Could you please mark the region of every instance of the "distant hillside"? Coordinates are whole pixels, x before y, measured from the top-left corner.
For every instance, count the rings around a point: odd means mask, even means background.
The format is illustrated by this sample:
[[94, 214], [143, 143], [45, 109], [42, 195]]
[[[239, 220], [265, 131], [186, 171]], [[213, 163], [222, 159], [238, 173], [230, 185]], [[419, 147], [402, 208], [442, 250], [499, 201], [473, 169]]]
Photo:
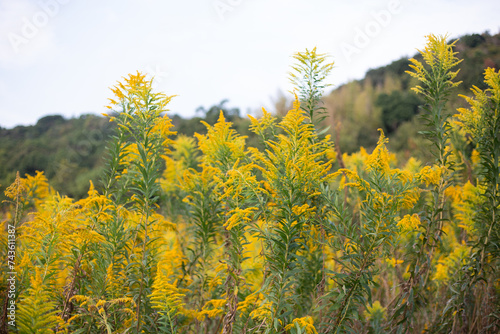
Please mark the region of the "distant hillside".
[[[95, 185], [99, 187], [99, 181], [104, 165], [104, 158], [106, 154], [106, 143], [114, 132], [114, 123], [110, 123], [108, 119], [97, 115], [88, 114], [72, 119], [66, 119], [58, 115], [47, 116], [42, 118], [33, 126], [18, 126], [12, 129], [0, 129], [0, 202], [3, 198], [3, 190], [14, 181], [17, 170], [22, 177], [27, 173], [33, 175], [37, 171], [44, 171], [49, 180], [50, 185], [62, 194], [75, 198], [80, 198], [85, 195], [89, 187], [89, 180], [93, 181]], [[206, 133], [206, 127], [201, 122], [202, 120], [213, 125], [219, 117], [219, 111], [223, 109], [226, 119], [233, 122], [239, 133], [249, 136], [249, 145], [256, 144], [256, 139], [248, 132], [249, 120], [241, 118], [239, 109], [235, 108], [229, 109], [225, 107], [226, 100], [208, 109], [199, 108], [198, 113], [203, 116], [185, 119], [177, 115], [171, 117], [176, 131], [180, 134], [191, 136], [196, 132], [201, 133]]]
[[[408, 59], [402, 58], [386, 66], [374, 69], [368, 71], [364, 79], [348, 83], [337, 88], [324, 98], [325, 104], [330, 114], [329, 123], [334, 132], [334, 136], [342, 152], [352, 152], [362, 146], [367, 148], [375, 146], [378, 136], [377, 128], [382, 128], [389, 136], [391, 149], [404, 154], [414, 150], [413, 155], [425, 160], [428, 159], [426, 147], [422, 138], [418, 133], [423, 127], [417, 115], [423, 100], [410, 90], [417, 83], [405, 71], [410, 70]], [[470, 94], [470, 88], [474, 85], [484, 89], [483, 77], [484, 69], [488, 67], [500, 68], [500, 34], [492, 35], [484, 33], [462, 36], [457, 43], [456, 48], [458, 58], [463, 59], [457, 79], [463, 81], [457, 90], [457, 94]], [[464, 101], [456, 95], [451, 96], [448, 110], [453, 113], [457, 107], [464, 105]], [[421, 59], [420, 55], [416, 54], [414, 58]]]
[[104, 142], [112, 132], [112, 123], [102, 117], [91, 115], [84, 115], [78, 118], [70, 119], [64, 119], [61, 115], [43, 117], [34, 126], [18, 126], [12, 129], [0, 129], [0, 183], [3, 189], [13, 181], [18, 170], [22, 176], [26, 173], [34, 174], [36, 170], [43, 170], [49, 179], [53, 187], [64, 194], [75, 197], [79, 197], [84, 194], [89, 185], [87, 180], [96, 180], [103, 166], [102, 157], [104, 153]]
[[[98, 186], [98, 180], [102, 170], [106, 142], [113, 132], [113, 123], [102, 117], [94, 115], [84, 115], [78, 118], [66, 119], [61, 116], [48, 116], [41, 118], [34, 126], [19, 126], [12, 129], [0, 129], [0, 199], [3, 199], [3, 191], [14, 179], [16, 172], [34, 174], [36, 170], [43, 170], [54, 188], [61, 193], [76, 198], [82, 197], [88, 189], [88, 180], [93, 180]], [[400, 59], [386, 66], [368, 71], [364, 79], [356, 81], [340, 86], [323, 98], [330, 116], [327, 120], [331, 128], [336, 144], [342, 152], [352, 152], [362, 146], [369, 148], [374, 146], [378, 138], [377, 128], [383, 128], [390, 138], [390, 148], [404, 156], [410, 153], [426, 162], [429, 158], [422, 137], [416, 133], [424, 127], [416, 116], [423, 101], [409, 90], [415, 83], [405, 71], [409, 69], [407, 59]], [[458, 79], [464, 81], [456, 93], [469, 94], [469, 88], [473, 85], [483, 88], [482, 75], [486, 67], [500, 68], [500, 34], [491, 36], [485, 33], [480, 35], [476, 34], [461, 37], [457, 45], [458, 57], [463, 59]], [[218, 118], [219, 110], [223, 110], [227, 119], [231, 121], [240, 134], [248, 136], [248, 145], [253, 146], [259, 145], [256, 139], [248, 129], [249, 119], [240, 117], [240, 112], [238, 108], [229, 109], [224, 106], [226, 100], [207, 109], [201, 108], [197, 111], [201, 117], [185, 119], [177, 115], [172, 116], [175, 132], [191, 136], [196, 132], [205, 133], [205, 126], [199, 121], [203, 120], [210, 124], [214, 124]], [[281, 116], [288, 110], [289, 102], [282, 96], [276, 101], [275, 112]], [[449, 111], [453, 112], [463, 101], [455, 95], [450, 97]]]

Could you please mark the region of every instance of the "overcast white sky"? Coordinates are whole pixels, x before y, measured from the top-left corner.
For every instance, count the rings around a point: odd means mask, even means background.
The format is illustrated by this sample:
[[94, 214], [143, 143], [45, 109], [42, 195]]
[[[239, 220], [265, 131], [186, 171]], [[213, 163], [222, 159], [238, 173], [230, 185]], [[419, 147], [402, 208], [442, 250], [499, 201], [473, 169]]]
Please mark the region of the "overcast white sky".
[[40, 117], [51, 114], [61, 114], [67, 117], [104, 112], [110, 94], [109, 87], [122, 77], [137, 70], [156, 75], [158, 89], [169, 95], [180, 95], [171, 101], [170, 111], [186, 117], [193, 116], [198, 105], [208, 107], [228, 98], [230, 107], [239, 107], [245, 113], [272, 106], [271, 100], [279, 90], [286, 92], [291, 89], [287, 76], [293, 53], [317, 46], [319, 52], [330, 54], [336, 66], [328, 80], [334, 87], [353, 79], [361, 79], [367, 70], [415, 53], [416, 48], [423, 48], [426, 34], [448, 34], [453, 37], [468, 33], [481, 33], [488, 30], [493, 34], [500, 31], [500, 0], [362, 0], [356, 1], [314, 0], [105, 0], [0, 0], [0, 127], [34, 124]]

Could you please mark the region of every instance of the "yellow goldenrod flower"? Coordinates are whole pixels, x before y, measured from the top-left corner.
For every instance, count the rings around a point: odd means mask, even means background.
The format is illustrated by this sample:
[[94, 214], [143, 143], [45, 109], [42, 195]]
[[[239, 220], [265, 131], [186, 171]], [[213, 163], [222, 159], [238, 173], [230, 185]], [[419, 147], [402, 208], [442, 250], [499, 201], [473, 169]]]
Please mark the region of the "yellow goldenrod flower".
[[271, 302], [267, 302], [262, 304], [251, 312], [249, 316], [253, 319], [255, 319], [258, 321], [269, 320], [271, 316], [271, 311], [272, 304]]
[[474, 219], [476, 212], [477, 205], [481, 204], [482, 198], [481, 194], [483, 190], [479, 187], [474, 186], [469, 182], [467, 182], [463, 185], [458, 185], [447, 188], [445, 194], [452, 199], [452, 206], [455, 211], [454, 217], [459, 226], [468, 232], [473, 234], [476, 229]]
[[413, 231], [419, 228], [421, 222], [418, 215], [416, 214], [412, 214], [414, 215], [406, 215], [396, 224], [404, 231]]
[[395, 266], [403, 263], [403, 260], [399, 260], [398, 258], [398, 260], [394, 258], [387, 258], [385, 261], [390, 265], [388, 266], [394, 267], [392, 268], [397, 267]]
[[380, 135], [377, 145], [373, 152], [366, 158], [365, 162], [368, 171], [376, 171], [382, 173], [387, 173], [390, 169], [389, 165], [390, 163], [391, 157], [385, 145], [388, 141], [384, 134], [382, 129], [379, 129]]
[[[439, 85], [441, 87], [457, 87], [461, 82], [453, 82], [459, 71], [452, 72], [451, 69], [458, 65], [462, 61], [454, 56], [458, 53], [453, 51], [456, 41], [448, 45], [446, 41], [447, 36], [436, 36], [431, 34], [427, 36], [427, 43], [424, 50], [419, 50], [425, 63], [431, 68], [428, 70], [423, 63], [413, 58], [410, 59], [412, 71], [407, 71], [411, 76], [416, 78], [424, 85], [412, 88], [416, 93], [428, 96], [428, 91], [434, 91], [437, 95], [436, 88], [432, 85]], [[438, 82], [433, 82], [437, 78]]]
[[386, 308], [382, 307], [382, 306], [378, 300], [371, 305], [372, 306], [367, 306], [367, 308], [364, 314], [365, 317], [370, 320], [381, 319], [386, 319], [387, 314], [386, 312]]
[[305, 330], [307, 334], [318, 334], [318, 333], [314, 325], [314, 322], [312, 317], [311, 316], [307, 316], [305, 317], [293, 319], [292, 323], [287, 325], [283, 328], [287, 331], [297, 326], [303, 330]]
[[263, 299], [263, 295], [262, 294], [257, 292], [253, 292], [246, 297], [245, 300], [239, 302], [237, 310], [244, 313], [247, 312], [249, 308], [254, 307]]
[[465, 244], [465, 241], [460, 244], [454, 244], [452, 252], [448, 255], [442, 255], [435, 267], [435, 271], [432, 279], [440, 283], [445, 284], [449, 282], [450, 278], [450, 274], [464, 265], [467, 257], [470, 251], [470, 247]]
[[207, 302], [206, 302], [201, 311], [202, 312], [198, 312], [197, 319], [201, 321], [206, 315], [209, 318], [214, 318], [224, 313], [224, 306], [226, 305], [227, 301], [226, 299], [214, 299]]
[[427, 186], [431, 185], [429, 184], [438, 185], [442, 175], [443, 169], [435, 165], [436, 166], [429, 167], [431, 166], [425, 166], [420, 172], [416, 174], [416, 178], [421, 180], [421, 182], [425, 183], [426, 187]]
[[459, 108], [456, 115], [459, 125], [468, 133], [470, 133], [476, 142], [483, 137], [487, 128], [485, 121], [485, 116], [488, 109], [489, 99], [498, 105], [500, 98], [500, 69], [497, 73], [494, 68], [487, 68], [484, 74], [485, 82], [488, 88], [484, 90], [482, 90], [475, 86], [471, 90], [474, 96], [472, 97], [461, 95], [469, 104], [471, 108]]

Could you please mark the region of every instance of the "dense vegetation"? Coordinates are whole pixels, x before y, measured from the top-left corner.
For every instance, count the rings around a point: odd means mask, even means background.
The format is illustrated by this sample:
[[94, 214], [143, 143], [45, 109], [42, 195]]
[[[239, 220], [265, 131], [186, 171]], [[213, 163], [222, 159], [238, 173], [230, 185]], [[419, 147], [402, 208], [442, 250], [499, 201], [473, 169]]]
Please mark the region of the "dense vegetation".
[[[384, 67], [369, 70], [364, 79], [343, 85], [334, 90], [324, 98], [326, 106], [330, 113], [330, 123], [332, 129], [337, 130], [334, 138], [339, 148], [344, 152], [351, 153], [357, 151], [360, 145], [371, 149], [375, 146], [378, 139], [376, 129], [383, 128], [390, 139], [389, 147], [395, 152], [407, 159], [411, 155], [426, 161], [431, 159], [424, 141], [418, 135], [418, 131], [422, 131], [424, 127], [419, 117], [414, 117], [419, 111], [418, 107], [423, 103], [422, 97], [415, 94], [410, 89], [416, 84], [415, 80], [407, 73], [409, 64], [408, 59], [402, 58]], [[487, 67], [500, 68], [500, 34], [492, 35], [486, 33], [461, 36], [456, 45], [457, 56], [462, 59], [461, 68], [456, 79], [463, 82], [456, 90], [456, 94], [450, 97], [447, 107], [450, 113], [457, 108], [465, 106], [463, 99], [459, 98], [457, 94], [467, 94], [470, 87], [476, 86], [484, 90], [485, 86], [482, 74]], [[417, 54], [413, 57], [421, 61], [421, 56]]]
[[[72, 119], [66, 119], [58, 115], [42, 117], [34, 126], [18, 126], [12, 129], [0, 129], [0, 162], [0, 184], [4, 188], [14, 181], [17, 170], [22, 175], [28, 174], [34, 175], [37, 170], [44, 171], [52, 187], [61, 193], [77, 199], [81, 198], [87, 194], [89, 180], [97, 182], [104, 166], [105, 148], [107, 141], [115, 129], [114, 124], [104, 117], [88, 114]], [[190, 119], [185, 119], [177, 115], [172, 116], [172, 121], [176, 128], [178, 134], [193, 136], [195, 132], [200, 133], [206, 133], [206, 127], [200, 122], [203, 121], [213, 125], [217, 120], [219, 112], [223, 110], [227, 118], [232, 121], [236, 128], [243, 133], [248, 133], [249, 120], [241, 117], [238, 109], [225, 107], [226, 100], [206, 110], [200, 106], [198, 111], [202, 117], [194, 117]], [[0, 195], [1, 200], [6, 198]]]
[[[112, 88], [109, 119], [115, 126], [107, 147], [99, 182], [89, 182], [87, 195], [77, 201], [54, 191], [43, 172], [16, 178], [5, 191], [6, 207], [0, 252], [13, 267], [1, 266], [0, 295], [5, 297], [0, 320], [0, 332], [29, 333], [377, 333], [499, 333], [500, 324], [500, 71], [490, 67], [483, 71], [483, 84], [462, 95], [464, 108], [450, 109], [460, 86], [458, 44], [432, 35], [418, 57], [410, 59], [408, 84], [417, 97], [404, 93], [381, 92], [376, 99], [385, 115], [374, 148], [345, 152], [328, 134], [328, 110], [322, 105], [323, 81], [334, 66], [327, 57], [312, 50], [296, 54], [290, 77], [295, 87], [295, 99], [290, 110], [280, 118], [264, 110], [261, 117], [248, 120], [255, 146], [231, 124], [240, 119], [235, 111], [220, 112], [213, 124], [203, 123], [204, 132], [189, 136], [176, 134], [173, 121], [164, 113], [172, 97], [154, 90], [150, 81], [142, 73], [131, 74]], [[428, 161], [392, 154], [385, 132], [397, 133], [404, 124], [413, 122], [412, 113], [418, 113], [422, 131], [418, 136]], [[15, 327], [9, 324], [8, 305], [16, 305]], [[15, 290], [9, 279], [15, 269]], [[42, 122], [62, 122], [56, 116]], [[338, 116], [332, 124], [347, 123]], [[214, 118], [213, 109], [204, 114]]]
[[[382, 127], [390, 140], [389, 147], [404, 160], [413, 155], [426, 163], [432, 159], [418, 133], [424, 127], [417, 116], [423, 100], [411, 91], [412, 78], [406, 72], [409, 68], [408, 59], [403, 58], [386, 66], [368, 71], [364, 79], [340, 86], [323, 98], [329, 116], [325, 121], [337, 144], [338, 152], [354, 153], [361, 146], [370, 149], [374, 148], [378, 140], [377, 129]], [[79, 199], [86, 195], [89, 179], [96, 183], [104, 165], [103, 154], [106, 142], [115, 127], [104, 118], [89, 114], [76, 119], [65, 119], [60, 116], [46, 116], [33, 126], [21, 126], [11, 129], [0, 129], [0, 183], [4, 188], [13, 182], [16, 173], [34, 175], [35, 170], [43, 170], [52, 187], [61, 193]], [[457, 88], [457, 94], [465, 94], [472, 85], [485, 89], [482, 73], [487, 67], [500, 68], [500, 34], [492, 36], [485, 33], [462, 36], [456, 46], [459, 58], [463, 60], [458, 78], [463, 84]], [[225, 100], [217, 105], [197, 108], [197, 117], [186, 119], [176, 115], [171, 116], [177, 134], [192, 136], [196, 133], [206, 134], [206, 128], [201, 121], [214, 125], [221, 109], [227, 119], [232, 123], [237, 132], [248, 137], [247, 142], [249, 146], [258, 146], [259, 142], [255, 134], [249, 131], [250, 120], [236, 108], [227, 108]], [[292, 99], [280, 94], [275, 101], [273, 113], [278, 117], [283, 117], [292, 106]], [[465, 105], [457, 96], [450, 96], [448, 111]], [[420, 59], [418, 53], [415, 58]]]

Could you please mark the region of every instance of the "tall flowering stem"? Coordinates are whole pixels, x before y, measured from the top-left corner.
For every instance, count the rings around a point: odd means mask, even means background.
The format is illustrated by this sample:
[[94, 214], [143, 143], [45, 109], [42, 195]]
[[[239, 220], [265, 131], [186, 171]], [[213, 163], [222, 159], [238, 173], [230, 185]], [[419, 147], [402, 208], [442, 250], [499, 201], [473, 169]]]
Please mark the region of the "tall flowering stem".
[[422, 95], [425, 101], [422, 118], [426, 123], [428, 130], [422, 132], [434, 148], [432, 152], [436, 159], [435, 166], [440, 172], [440, 177], [438, 182], [430, 191], [432, 198], [431, 204], [426, 210], [427, 216], [422, 218], [424, 232], [414, 246], [415, 251], [412, 255], [410, 277], [403, 287], [400, 297], [397, 301], [393, 318], [399, 325], [399, 331], [411, 331], [415, 308], [423, 297], [418, 287], [423, 287], [428, 279], [434, 250], [438, 246], [444, 222], [445, 191], [451, 184], [453, 172], [453, 161], [449, 159], [451, 152], [449, 145], [451, 127], [449, 121], [449, 113], [446, 109], [449, 95], [460, 83], [454, 81], [459, 71], [454, 69], [461, 61], [456, 56], [457, 52], [453, 50], [456, 41], [450, 44], [446, 42], [446, 36], [440, 36], [428, 35], [425, 50], [419, 50], [423, 58], [424, 63], [414, 59], [410, 59], [412, 71], [406, 71], [421, 83], [412, 89], [418, 94]]
[[284, 133], [265, 138], [268, 149], [264, 153], [252, 148], [251, 152], [256, 165], [261, 172], [264, 183], [262, 197], [266, 199], [267, 205], [261, 214], [262, 224], [254, 228], [263, 241], [267, 273], [262, 289], [265, 298], [261, 306], [266, 332], [279, 334], [292, 320], [294, 315], [299, 315], [302, 310], [299, 297], [293, 291], [301, 288], [300, 282], [302, 266], [307, 255], [302, 252], [307, 241], [307, 233], [314, 227], [319, 225], [317, 215], [323, 208], [320, 198], [323, 182], [327, 182], [331, 176], [330, 171], [335, 154], [328, 136], [323, 139], [319, 139], [309, 118], [300, 107], [300, 103], [297, 99], [294, 104], [294, 109], [290, 110], [280, 123], [276, 124], [274, 118], [266, 112], [260, 120], [252, 119], [251, 130], [258, 134], [279, 132], [266, 130], [273, 127], [280, 129]]
[[[172, 98], [161, 93], [155, 93], [152, 88], [153, 80], [147, 80], [145, 74], [138, 73], [130, 75], [112, 89], [115, 96], [111, 101], [111, 109], [115, 108], [118, 113], [118, 117], [111, 117], [111, 120], [117, 122], [119, 135], [117, 143], [127, 139], [118, 149], [115, 164], [124, 164], [123, 168], [115, 165], [112, 170], [123, 186], [120, 189], [122, 196], [127, 195], [124, 204], [131, 205], [141, 216], [141, 223], [137, 226], [135, 243], [142, 249], [137, 256], [137, 263], [128, 266], [132, 271], [136, 281], [137, 287], [134, 297], [136, 304], [136, 332], [140, 333], [143, 326], [142, 314], [150, 314], [151, 305], [147, 297], [151, 292], [151, 286], [153, 271], [154, 243], [149, 234], [152, 225], [155, 221], [154, 216], [154, 210], [162, 189], [158, 180], [161, 176], [160, 169], [165, 154], [169, 152], [168, 147], [171, 141], [168, 136], [175, 134], [169, 129], [173, 126], [169, 117], [163, 114], [167, 111], [166, 107]], [[110, 173], [106, 187], [106, 191], [115, 182], [110, 180], [114, 174]]]
[[[326, 109], [321, 104], [321, 100], [324, 89], [329, 86], [325, 80], [333, 68], [334, 62], [327, 62], [328, 58], [327, 54], [321, 54], [317, 52], [316, 47], [311, 50], [308, 50], [294, 54], [293, 57], [297, 62], [292, 66], [292, 70], [289, 74], [289, 79], [298, 93], [301, 105], [301, 109], [309, 116], [309, 121], [317, 128], [322, 121], [327, 117]], [[320, 131], [320, 135], [324, 133], [324, 131]]]
[[470, 140], [479, 153], [480, 163], [476, 190], [480, 196], [474, 206], [474, 210], [469, 216], [472, 221], [470, 240], [471, 254], [468, 260], [461, 269], [464, 274], [462, 280], [458, 281], [452, 291], [455, 292], [443, 312], [442, 316], [453, 319], [451, 323], [451, 331], [476, 331], [479, 325], [488, 326], [494, 331], [500, 328], [498, 320], [500, 313], [497, 307], [490, 308], [491, 304], [499, 303], [491, 292], [491, 287], [500, 277], [497, 269], [500, 264], [500, 224], [500, 119], [500, 71], [496, 71], [492, 68], [487, 68], [484, 73], [484, 81], [487, 87], [484, 91], [474, 86], [471, 89], [473, 97], [463, 96], [469, 104], [469, 108], [459, 108], [456, 116], [458, 125], [469, 135]]
[[220, 216], [223, 222], [223, 226], [226, 272], [226, 311], [223, 318], [222, 329], [223, 334], [232, 334], [237, 319], [238, 297], [239, 290], [244, 288], [242, 284], [242, 263], [244, 259], [244, 246], [247, 242], [245, 235], [249, 222], [253, 221], [254, 213], [257, 209], [252, 203], [259, 186], [253, 171], [254, 167], [245, 157], [245, 137], [240, 136], [231, 127], [231, 123], [226, 121], [221, 110], [219, 120], [213, 127], [206, 124], [208, 131], [207, 135], [196, 134], [199, 142], [199, 147], [204, 155], [202, 163], [203, 169], [211, 169], [216, 184], [215, 191], [218, 195], [221, 206]]
[[359, 194], [360, 202], [353, 209], [353, 213], [346, 210], [341, 199], [340, 190], [332, 190], [327, 193], [329, 214], [332, 223], [327, 226], [329, 234], [333, 236], [329, 244], [332, 249], [341, 254], [338, 259], [338, 269], [329, 276], [334, 283], [334, 287], [326, 297], [330, 302], [331, 306], [329, 310], [333, 315], [322, 329], [322, 333], [347, 333], [359, 316], [359, 310], [371, 303], [371, 289], [375, 284], [374, 278], [377, 273], [376, 261], [381, 255], [385, 257], [392, 252], [398, 239], [398, 235], [405, 226], [400, 218], [400, 211], [412, 208], [417, 202], [419, 194], [416, 184], [416, 180], [411, 173], [390, 167], [390, 155], [386, 147], [387, 139], [382, 132], [377, 146], [372, 153], [366, 157], [366, 175], [361, 175], [357, 172], [346, 169], [342, 169], [333, 174], [336, 177], [341, 177], [343, 186], [348, 187]]

